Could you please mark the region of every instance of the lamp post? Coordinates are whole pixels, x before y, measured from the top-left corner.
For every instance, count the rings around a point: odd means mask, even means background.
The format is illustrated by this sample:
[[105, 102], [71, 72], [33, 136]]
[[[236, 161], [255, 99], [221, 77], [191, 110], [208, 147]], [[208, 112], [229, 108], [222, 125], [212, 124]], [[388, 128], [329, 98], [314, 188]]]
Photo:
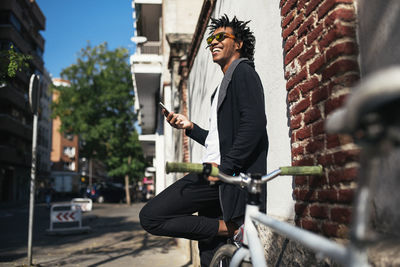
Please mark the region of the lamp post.
[[29, 217], [28, 238], [28, 266], [32, 266], [32, 241], [33, 223], [34, 213], [35, 191], [36, 167], [36, 157], [37, 135], [38, 113], [39, 100], [40, 92], [39, 93], [40, 87], [40, 80], [38, 75], [32, 74], [30, 79], [29, 90], [29, 100], [30, 106], [33, 116], [32, 153], [31, 173], [30, 192]]

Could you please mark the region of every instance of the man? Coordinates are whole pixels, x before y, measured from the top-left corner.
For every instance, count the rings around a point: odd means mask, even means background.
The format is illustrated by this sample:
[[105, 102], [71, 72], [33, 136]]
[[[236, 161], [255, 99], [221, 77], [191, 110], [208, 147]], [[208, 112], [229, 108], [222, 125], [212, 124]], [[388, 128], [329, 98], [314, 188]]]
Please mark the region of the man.
[[[260, 173], [264, 174], [266, 170], [266, 160], [268, 145], [263, 89], [259, 77], [255, 71], [253, 62], [255, 39], [246, 22], [240, 21], [235, 17], [231, 20], [225, 15], [219, 19], [213, 19], [209, 27], [211, 35], [206, 39], [214, 62], [218, 64], [224, 74], [224, 78], [212, 97], [210, 117], [210, 127], [208, 131], [201, 128], [181, 114], [169, 113], [166, 118], [171, 126], [178, 129], [184, 129], [187, 135], [199, 143], [205, 146], [206, 152], [203, 158], [203, 162], [207, 162], [219, 167], [220, 171], [230, 175], [236, 175], [241, 172]], [[217, 177], [208, 177], [208, 181], [217, 182], [215, 185], [211, 185], [199, 175], [193, 174], [188, 174], [166, 189], [149, 202], [140, 212], [140, 220], [144, 229], [155, 235], [178, 237], [199, 240], [200, 257], [202, 266], [208, 266], [215, 250], [224, 243], [227, 237], [232, 237], [244, 220], [245, 200], [245, 192], [238, 186], [219, 183]], [[198, 212], [198, 216], [191, 215]]]

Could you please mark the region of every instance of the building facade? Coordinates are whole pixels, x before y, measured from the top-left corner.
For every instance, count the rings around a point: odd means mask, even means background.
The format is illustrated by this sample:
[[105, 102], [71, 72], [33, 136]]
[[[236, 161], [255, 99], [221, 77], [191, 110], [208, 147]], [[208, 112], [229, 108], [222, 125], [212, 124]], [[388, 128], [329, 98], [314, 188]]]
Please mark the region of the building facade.
[[32, 114], [30, 110], [28, 97], [29, 81], [31, 74], [36, 74], [40, 76], [41, 85], [37, 148], [37, 178], [38, 182], [46, 180], [50, 172], [51, 128], [50, 111], [49, 106], [51, 102], [50, 92], [48, 90], [50, 79], [48, 74], [44, 68], [43, 55], [45, 41], [40, 33], [45, 27], [45, 18], [35, 1], [23, 0], [18, 1], [6, 0], [0, 2], [0, 43], [1, 49], [9, 49], [13, 47], [15, 51], [32, 56], [29, 65], [29, 70], [17, 73], [16, 77], [0, 87], [0, 202], [13, 202], [24, 201], [29, 198], [29, 186], [31, 163], [32, 139]]
[[[327, 116], [345, 102], [352, 86], [365, 76], [384, 67], [399, 64], [399, 30], [398, 26], [400, 5], [398, 1], [387, 2], [355, 0], [302, 0], [244, 1], [205, 0], [189, 50], [186, 62], [181, 63], [182, 68], [180, 76], [181, 104], [179, 112], [184, 113], [186, 108], [190, 119], [204, 128], [208, 127], [210, 96], [223, 77], [217, 65], [212, 62], [210, 52], [203, 48], [206, 44], [205, 40], [209, 34], [207, 27], [211, 17], [216, 18], [226, 14], [231, 18], [235, 15], [241, 20], [251, 20], [249, 25], [256, 37], [255, 65], [264, 87], [268, 132], [270, 144], [267, 162], [268, 172], [284, 165], [324, 165], [325, 174], [323, 178], [307, 177], [282, 177], [267, 184], [267, 213], [281, 220], [287, 221], [305, 229], [345, 242], [349, 235], [352, 213], [352, 205], [356, 187], [359, 165], [359, 148], [348, 135], [330, 135], [325, 132], [324, 126]], [[335, 264], [327, 259], [317, 259], [313, 253], [267, 229], [261, 231], [269, 266], [329, 266]], [[374, 228], [380, 233], [399, 237], [398, 231], [399, 213], [396, 209], [397, 198], [393, 181], [380, 181], [374, 197]], [[389, 266], [399, 260], [392, 251], [398, 251], [399, 247], [387, 246], [387, 253], [382, 247], [371, 251], [370, 258], [376, 266]], [[190, 162], [200, 162], [203, 148], [189, 139], [189, 145], [177, 144], [182, 154], [188, 153]]]

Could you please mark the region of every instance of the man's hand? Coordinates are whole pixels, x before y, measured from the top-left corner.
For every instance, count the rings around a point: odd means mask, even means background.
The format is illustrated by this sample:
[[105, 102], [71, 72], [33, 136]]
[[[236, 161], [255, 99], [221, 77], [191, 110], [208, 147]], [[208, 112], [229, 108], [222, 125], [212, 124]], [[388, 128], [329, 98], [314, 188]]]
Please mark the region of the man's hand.
[[[208, 176], [207, 180], [210, 182], [216, 182], [220, 180], [218, 177], [210, 176]], [[219, 165], [215, 163], [209, 163], [213, 165], [211, 166], [218, 168]]]
[[[173, 127], [177, 129], [189, 129], [189, 130], [193, 129], [193, 123], [185, 117], [185, 116], [181, 114], [177, 114], [173, 112], [170, 112], [166, 117], [167, 122]], [[164, 110], [163, 111], [164, 113]]]

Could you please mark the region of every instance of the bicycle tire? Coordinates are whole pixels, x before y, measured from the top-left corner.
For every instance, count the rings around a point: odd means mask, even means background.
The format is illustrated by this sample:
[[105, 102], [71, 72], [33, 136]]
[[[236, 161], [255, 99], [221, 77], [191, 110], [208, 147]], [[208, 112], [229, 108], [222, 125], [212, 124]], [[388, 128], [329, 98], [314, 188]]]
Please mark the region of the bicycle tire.
[[[238, 248], [234, 245], [230, 244], [226, 244], [226, 245], [221, 246], [215, 253], [213, 257], [209, 266], [212, 267], [228, 267], [231, 260], [231, 259]], [[252, 265], [251, 263], [247, 262], [242, 262], [239, 267], [251, 267]], [[222, 266], [221, 264], [222, 261]]]

